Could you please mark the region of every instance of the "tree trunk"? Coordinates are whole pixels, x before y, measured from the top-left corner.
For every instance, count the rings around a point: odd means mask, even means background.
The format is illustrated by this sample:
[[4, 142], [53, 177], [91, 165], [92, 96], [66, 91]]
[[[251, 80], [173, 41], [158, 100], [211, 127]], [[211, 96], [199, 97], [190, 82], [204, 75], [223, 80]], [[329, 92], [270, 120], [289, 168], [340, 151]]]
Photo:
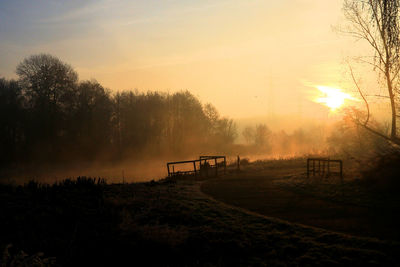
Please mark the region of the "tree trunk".
[[387, 82], [387, 84], [390, 100], [392, 117], [391, 130], [391, 135], [390, 135], [392, 140], [396, 140], [397, 138], [397, 132], [396, 113], [396, 109], [394, 96], [392, 84], [389, 71], [386, 68], [386, 72], [385, 74]]

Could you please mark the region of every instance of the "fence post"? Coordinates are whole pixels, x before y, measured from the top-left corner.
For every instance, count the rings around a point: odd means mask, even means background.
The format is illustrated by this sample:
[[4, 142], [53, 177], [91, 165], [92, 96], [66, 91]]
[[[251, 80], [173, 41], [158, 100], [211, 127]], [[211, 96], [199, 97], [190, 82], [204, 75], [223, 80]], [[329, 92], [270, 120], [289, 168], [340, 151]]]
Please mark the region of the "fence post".
[[215, 160], [215, 174], [217, 178], [218, 175], [218, 167], [217, 158], [213, 159]]
[[314, 159], [312, 160], [313, 164], [313, 176], [315, 176], [315, 160]]
[[321, 173], [321, 160], [318, 160], [318, 174], [320, 177]]
[[224, 161], [224, 174], [226, 174], [226, 157], [225, 156], [223, 157]]

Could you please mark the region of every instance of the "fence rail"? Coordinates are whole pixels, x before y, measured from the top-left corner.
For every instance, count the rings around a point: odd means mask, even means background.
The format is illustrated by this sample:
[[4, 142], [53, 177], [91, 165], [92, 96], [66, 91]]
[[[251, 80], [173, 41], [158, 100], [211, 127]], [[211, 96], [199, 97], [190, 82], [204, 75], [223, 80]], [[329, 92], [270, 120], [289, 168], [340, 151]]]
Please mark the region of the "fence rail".
[[[309, 178], [311, 172], [314, 176], [317, 174], [321, 176], [325, 176], [326, 175], [328, 176], [334, 173], [336, 173], [331, 171], [331, 163], [338, 163], [339, 165], [339, 174], [341, 179], [343, 179], [343, 164], [342, 160], [337, 159], [321, 158], [308, 158], [307, 161], [307, 177]], [[311, 169], [311, 165], [312, 163], [312, 167]]]
[[[223, 168], [223, 173], [226, 174], [226, 156], [200, 156], [199, 159], [191, 160], [180, 161], [168, 162], [167, 165], [168, 177], [176, 176], [181, 175], [195, 175], [195, 176], [199, 175], [208, 177], [214, 173], [215, 176], [218, 176], [218, 170]], [[184, 164], [193, 164], [190, 170], [181, 171], [179, 170], [175, 171], [175, 166]], [[222, 162], [218, 162], [219, 158], [224, 160]]]

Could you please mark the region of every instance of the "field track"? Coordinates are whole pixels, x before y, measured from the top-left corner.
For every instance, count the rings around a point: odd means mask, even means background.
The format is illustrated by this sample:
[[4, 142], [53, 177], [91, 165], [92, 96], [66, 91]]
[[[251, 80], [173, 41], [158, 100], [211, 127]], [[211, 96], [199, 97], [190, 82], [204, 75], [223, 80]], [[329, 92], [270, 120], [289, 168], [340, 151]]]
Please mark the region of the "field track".
[[[201, 187], [202, 191], [217, 200], [235, 206], [239, 207], [264, 215], [281, 219], [288, 221], [312, 226], [359, 236], [371, 237], [375, 237], [386, 240], [394, 240], [399, 241], [400, 237], [398, 229], [399, 219], [395, 209], [390, 205], [385, 205], [377, 207], [373, 207], [366, 205], [344, 202], [337, 198], [322, 197], [323, 195], [308, 191], [301, 187], [295, 185], [287, 186], [289, 183], [281, 183], [281, 181], [289, 180], [290, 175], [294, 172], [301, 172], [301, 169], [275, 170], [264, 171], [258, 174], [253, 172], [244, 172], [240, 174], [235, 174], [220, 178], [209, 180], [204, 182]], [[314, 182], [314, 192], [316, 186]], [[354, 194], [355, 199], [358, 194]]]

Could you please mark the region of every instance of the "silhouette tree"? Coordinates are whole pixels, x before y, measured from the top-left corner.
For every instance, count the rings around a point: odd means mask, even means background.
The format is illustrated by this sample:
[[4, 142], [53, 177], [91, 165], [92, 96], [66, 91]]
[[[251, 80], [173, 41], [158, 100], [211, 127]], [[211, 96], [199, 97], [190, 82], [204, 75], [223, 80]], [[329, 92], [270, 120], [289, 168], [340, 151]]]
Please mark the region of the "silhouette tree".
[[38, 55], [33, 55], [25, 59], [17, 66], [16, 71], [22, 86], [25, 94], [29, 101], [32, 107], [44, 106], [51, 109], [51, 111], [56, 111], [56, 109], [64, 109], [69, 108], [74, 98], [76, 91], [76, 84], [78, 80], [78, 76], [71, 66], [63, 62], [59, 59], [49, 54], [40, 54]]
[[255, 132], [254, 128], [249, 126], [247, 128], [246, 126], [242, 133], [243, 137], [244, 137], [247, 144], [250, 144], [254, 142]]
[[223, 117], [221, 118], [216, 108], [212, 104], [208, 103], [203, 107], [203, 111], [206, 118], [206, 123], [208, 131], [209, 137], [210, 139], [215, 140], [214, 144], [219, 145], [228, 145], [233, 143], [237, 136], [237, 129], [236, 125], [233, 120]]
[[182, 149], [201, 145], [206, 141], [208, 128], [207, 118], [204, 113], [203, 108], [199, 100], [188, 91], [174, 93], [169, 101], [170, 113], [169, 126], [171, 130], [171, 143], [176, 152], [182, 151]]
[[217, 127], [218, 121], [220, 118], [219, 112], [217, 110], [211, 103], [208, 103], [204, 105], [203, 110], [206, 117], [209, 123], [209, 129], [211, 134], [215, 134], [217, 130]]
[[255, 130], [254, 139], [255, 145], [259, 146], [260, 147], [264, 147], [268, 144], [271, 133], [270, 129], [264, 124], [260, 124], [256, 126]]
[[218, 121], [217, 131], [217, 135], [220, 139], [220, 142], [225, 145], [229, 145], [233, 143], [235, 140], [237, 136], [237, 129], [236, 125], [232, 119], [227, 118], [223, 118]]
[[397, 123], [399, 108], [399, 81], [400, 63], [399, 59], [400, 51], [400, 21], [399, 10], [400, 0], [345, 0], [344, 5], [344, 14], [349, 24], [349, 28], [343, 31], [358, 39], [365, 40], [370, 46], [373, 51], [373, 61], [361, 60], [373, 66], [383, 79], [381, 81], [387, 91], [391, 108], [391, 131], [389, 137], [368, 125], [369, 119], [369, 106], [364, 94], [353, 75], [352, 69], [350, 68], [353, 79], [359, 91], [367, 106], [368, 114], [364, 122], [360, 123], [368, 130], [397, 144], [400, 144], [400, 140], [397, 133]]
[[114, 137], [121, 153], [130, 153], [136, 152], [146, 146], [152, 145], [154, 150], [160, 150], [165, 136], [166, 118], [168, 113], [166, 110], [166, 96], [156, 92], [149, 92], [146, 94], [141, 94], [130, 91], [128, 92], [117, 93], [114, 97], [114, 112], [113, 118], [115, 130], [114, 131]]
[[0, 164], [7, 163], [25, 156], [27, 161], [45, 162], [52, 161], [92, 160], [97, 158], [110, 159], [116, 157], [120, 159], [141, 154], [152, 156], [164, 153], [192, 154], [196, 151], [206, 151], [222, 144], [231, 145], [236, 137], [236, 125], [230, 118], [220, 118], [217, 109], [210, 104], [203, 106], [197, 98], [187, 91], [170, 94], [155, 92], [140, 93], [136, 91], [126, 91], [113, 94], [95, 80], [78, 82], [78, 76], [71, 66], [48, 54], [38, 54], [24, 59], [17, 67], [16, 72], [19, 77], [19, 81], [0, 79]]
[[13, 80], [8, 81], [2, 77], [0, 80], [0, 164], [11, 161], [16, 158], [18, 150], [23, 145], [24, 133], [24, 124], [25, 114], [23, 108], [23, 98], [21, 89], [17, 82]]
[[29, 110], [28, 131], [29, 131], [28, 142], [32, 148], [36, 145], [36, 149], [46, 153], [41, 154], [48, 154], [52, 160], [60, 142], [61, 144], [68, 135], [68, 127], [72, 114], [71, 110], [75, 109], [78, 76], [71, 66], [65, 63], [53, 56], [46, 54], [40, 54], [27, 57], [18, 65], [16, 70], [27, 104], [27, 109]]
[[86, 155], [93, 155], [103, 149], [108, 148], [111, 143], [112, 129], [111, 120], [113, 108], [110, 92], [103, 87], [96, 81], [84, 81], [79, 84], [77, 88], [77, 93], [75, 113], [72, 124], [75, 129], [71, 129], [75, 134], [74, 139], [82, 151], [84, 151]]

